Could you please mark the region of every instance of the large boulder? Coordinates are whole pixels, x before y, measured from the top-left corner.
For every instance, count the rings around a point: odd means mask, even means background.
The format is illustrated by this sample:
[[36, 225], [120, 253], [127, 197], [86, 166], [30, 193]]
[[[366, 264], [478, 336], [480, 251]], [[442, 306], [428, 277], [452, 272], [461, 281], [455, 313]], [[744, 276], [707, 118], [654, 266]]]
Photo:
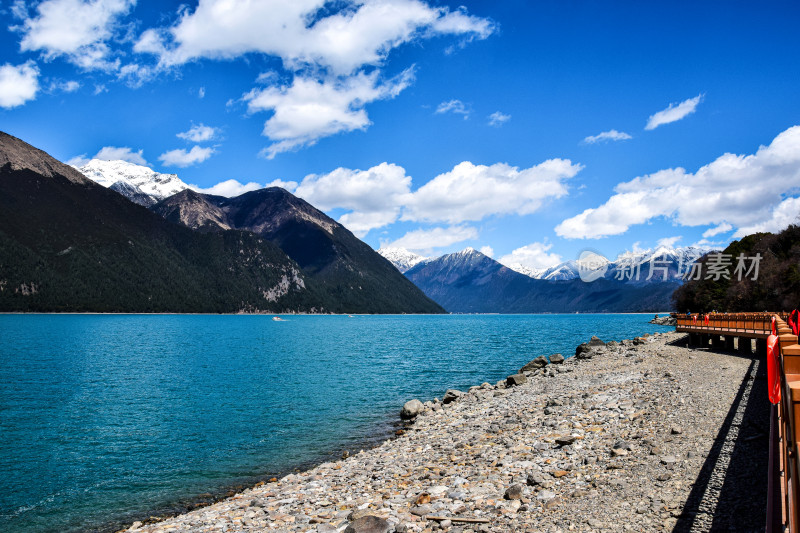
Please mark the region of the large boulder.
[[549, 359], [551, 364], [560, 364], [564, 363], [565, 359], [562, 354], [558, 353], [556, 353], [551, 355], [550, 354]]
[[516, 386], [521, 385], [527, 382], [527, 379], [525, 375], [520, 373], [508, 376], [506, 382], [507, 386]]
[[[575, 356], [576, 358], [581, 359], [590, 358], [593, 354], [591, 353], [592, 351], [588, 344], [589, 343], [583, 343], [576, 347]], [[589, 354], [584, 356], [583, 354]]]
[[606, 343], [604, 342], [596, 336], [592, 336], [588, 344], [590, 347], [594, 348], [601, 347], [605, 347]]
[[421, 401], [417, 399], [413, 399], [405, 403], [402, 408], [400, 415], [402, 419], [410, 419], [414, 418], [418, 415], [424, 410], [424, 406]]
[[442, 404], [447, 404], [452, 402], [456, 400], [464, 394], [463, 392], [458, 390], [452, 389], [448, 389], [445, 394], [442, 400]]
[[534, 370], [539, 369], [544, 367], [548, 364], [548, 360], [544, 356], [540, 356], [524, 365], [519, 371], [519, 373], [530, 372]]

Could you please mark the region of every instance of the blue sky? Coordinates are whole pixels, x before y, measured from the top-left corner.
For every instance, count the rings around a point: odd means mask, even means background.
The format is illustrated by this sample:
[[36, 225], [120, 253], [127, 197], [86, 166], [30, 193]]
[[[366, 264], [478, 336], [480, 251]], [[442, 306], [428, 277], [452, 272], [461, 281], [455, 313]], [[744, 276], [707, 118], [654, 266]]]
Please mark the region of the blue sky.
[[184, 3], [123, 0], [0, 1], [0, 128], [64, 160], [76, 162], [96, 156], [129, 159], [216, 193], [233, 194], [271, 183], [284, 186], [337, 218], [372, 246], [398, 245], [432, 255], [474, 246], [504, 260], [541, 268], [592, 249], [610, 257], [635, 247], [724, 243], [751, 231], [781, 229], [800, 215], [800, 40], [800, 4], [793, 2], [598, 2], [475, 1], [466, 4], [417, 0], [252, 2], [223, 0]]

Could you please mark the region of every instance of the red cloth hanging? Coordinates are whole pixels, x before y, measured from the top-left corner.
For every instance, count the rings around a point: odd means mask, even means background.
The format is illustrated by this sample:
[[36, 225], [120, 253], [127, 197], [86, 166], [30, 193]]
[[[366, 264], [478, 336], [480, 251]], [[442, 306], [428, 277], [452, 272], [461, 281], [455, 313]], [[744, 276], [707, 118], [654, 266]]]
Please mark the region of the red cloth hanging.
[[775, 335], [770, 335], [767, 340], [768, 391], [769, 399], [772, 404], [779, 404], [781, 397], [780, 370], [779, 351], [777, 348], [778, 337]]
[[800, 312], [796, 309], [790, 313], [788, 320], [788, 324], [791, 328], [794, 335], [800, 335]]

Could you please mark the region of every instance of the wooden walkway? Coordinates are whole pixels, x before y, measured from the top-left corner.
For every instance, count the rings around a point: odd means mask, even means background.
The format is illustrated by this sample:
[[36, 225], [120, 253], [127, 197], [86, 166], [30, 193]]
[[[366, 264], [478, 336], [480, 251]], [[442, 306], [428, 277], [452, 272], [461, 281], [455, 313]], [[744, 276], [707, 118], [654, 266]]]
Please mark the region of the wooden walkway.
[[766, 526], [768, 532], [787, 531], [793, 533], [800, 533], [800, 447], [800, 347], [798, 339], [786, 322], [789, 316], [785, 313], [753, 313], [719, 314], [677, 316], [676, 331], [688, 333], [690, 344], [701, 347], [734, 350], [748, 354], [753, 352], [753, 342], [756, 355], [765, 359], [768, 369], [768, 385], [771, 401], [774, 405], [772, 409], [770, 439], [770, 482]]

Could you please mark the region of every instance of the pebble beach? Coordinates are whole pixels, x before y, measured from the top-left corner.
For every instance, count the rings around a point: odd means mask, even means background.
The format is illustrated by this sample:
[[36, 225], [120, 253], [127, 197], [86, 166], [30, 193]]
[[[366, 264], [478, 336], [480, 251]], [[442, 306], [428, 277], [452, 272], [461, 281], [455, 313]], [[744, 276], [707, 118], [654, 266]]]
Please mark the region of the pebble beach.
[[376, 533], [449, 531], [455, 533], [523, 531], [763, 531], [765, 520], [769, 423], [764, 370], [757, 357], [689, 348], [684, 334], [664, 333], [608, 343], [594, 337], [571, 354], [538, 357], [500, 382], [478, 384], [465, 391], [444, 391], [441, 399], [408, 402], [403, 408], [406, 427], [377, 447], [268, 482], [211, 505], [153, 523], [136, 522], [127, 530], [131, 533], [182, 532], [246, 532], [251, 531]]

